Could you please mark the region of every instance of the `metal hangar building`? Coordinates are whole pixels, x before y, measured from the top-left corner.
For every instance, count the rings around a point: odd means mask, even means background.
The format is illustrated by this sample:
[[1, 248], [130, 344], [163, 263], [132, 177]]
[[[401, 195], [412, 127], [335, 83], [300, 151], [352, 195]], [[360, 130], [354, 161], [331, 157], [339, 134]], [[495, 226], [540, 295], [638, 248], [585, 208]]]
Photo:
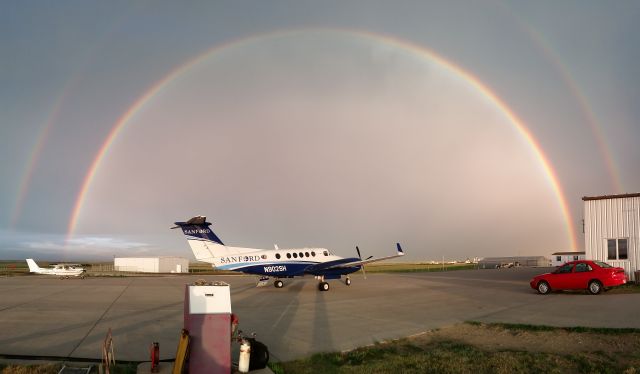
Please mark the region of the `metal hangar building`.
[[587, 259], [603, 261], [613, 266], [624, 268], [626, 273], [630, 280], [637, 281], [636, 276], [640, 268], [640, 245], [639, 241], [640, 229], [640, 193], [587, 197], [583, 197], [584, 205], [585, 235], [585, 250]]
[[132, 257], [114, 258], [114, 270], [119, 271], [154, 273], [189, 273], [189, 259], [178, 257], [164, 256], [162, 257]]

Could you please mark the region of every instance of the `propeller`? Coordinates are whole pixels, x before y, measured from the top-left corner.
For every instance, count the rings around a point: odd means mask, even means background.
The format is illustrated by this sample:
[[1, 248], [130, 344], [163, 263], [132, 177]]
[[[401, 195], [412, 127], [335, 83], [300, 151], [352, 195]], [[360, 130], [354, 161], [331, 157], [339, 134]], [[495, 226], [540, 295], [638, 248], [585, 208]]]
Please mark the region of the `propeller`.
[[[366, 281], [366, 274], [364, 264], [363, 265], [362, 263], [361, 268], [363, 275], [363, 276]], [[361, 261], [362, 259], [361, 254], [358, 246], [356, 246], [356, 248], [358, 255], [360, 259]], [[367, 260], [373, 257], [374, 256], [370, 256], [365, 260]]]

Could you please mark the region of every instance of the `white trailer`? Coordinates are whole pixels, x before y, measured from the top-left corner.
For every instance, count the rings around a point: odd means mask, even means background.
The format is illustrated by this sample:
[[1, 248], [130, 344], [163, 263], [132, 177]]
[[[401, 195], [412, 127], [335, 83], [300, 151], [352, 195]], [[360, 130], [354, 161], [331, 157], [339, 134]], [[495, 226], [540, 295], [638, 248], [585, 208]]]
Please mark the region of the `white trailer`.
[[581, 260], [586, 260], [585, 252], [568, 251], [566, 252], [556, 252], [551, 254], [551, 266], [561, 266], [567, 262]]

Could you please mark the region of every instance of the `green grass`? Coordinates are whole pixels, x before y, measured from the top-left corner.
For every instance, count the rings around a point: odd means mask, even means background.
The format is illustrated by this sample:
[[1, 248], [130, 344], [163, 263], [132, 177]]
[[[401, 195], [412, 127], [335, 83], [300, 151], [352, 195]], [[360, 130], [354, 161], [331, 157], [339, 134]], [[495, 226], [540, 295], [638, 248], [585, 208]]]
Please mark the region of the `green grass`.
[[330, 353], [316, 354], [307, 359], [269, 365], [276, 374], [306, 373], [475, 373], [620, 373], [631, 368], [640, 370], [640, 361], [636, 361], [633, 365], [629, 366], [612, 361], [608, 358], [593, 354], [566, 355], [520, 351], [508, 351], [488, 352], [467, 344], [450, 341], [437, 341], [425, 345], [415, 344], [405, 340], [392, 343], [381, 344], [344, 353]]
[[517, 324], [503, 323], [483, 323], [475, 321], [465, 321], [466, 324], [477, 326], [481, 326], [494, 327], [512, 331], [531, 331], [535, 332], [542, 331], [564, 331], [574, 333], [587, 333], [607, 335], [612, 335], [636, 333], [640, 335], [640, 329], [634, 328], [608, 328], [586, 327], [579, 326], [573, 327], [558, 327], [543, 325]]
[[55, 363], [40, 364], [24, 365], [6, 364], [0, 363], [0, 373], [3, 374], [57, 374], [61, 368], [62, 364]]
[[[8, 364], [0, 363], [0, 374], [58, 374], [64, 363], [23, 364]], [[137, 373], [138, 362], [121, 362], [111, 367], [110, 373], [114, 374], [133, 374]], [[99, 373], [99, 363], [94, 363], [90, 373]], [[86, 364], [81, 366], [87, 367], [91, 364]]]
[[615, 293], [615, 294], [619, 293], [623, 294], [630, 293], [640, 293], [640, 284], [639, 285], [636, 280], [636, 282], [634, 283], [628, 283], [624, 285], [613, 288], [610, 290], [606, 292], [608, 293]]
[[[508, 350], [488, 351], [466, 343], [447, 340], [438, 340], [403, 339], [395, 341], [377, 344], [342, 353], [318, 353], [308, 358], [287, 362], [270, 363], [269, 367], [277, 374], [306, 373], [486, 373], [636, 373], [640, 370], [640, 354], [627, 355], [623, 357], [610, 357], [601, 352], [591, 352], [575, 354], [562, 354]], [[639, 332], [635, 329], [602, 329], [575, 327], [571, 328], [557, 328], [546, 326], [499, 324], [484, 325], [507, 330], [587, 332], [602, 334], [614, 334]], [[481, 326], [479, 322], [467, 322], [472, 325]]]
[[449, 271], [458, 270], [475, 269], [477, 264], [444, 264], [446, 265], [438, 264], [414, 263], [377, 263], [379, 264], [366, 265], [364, 270], [368, 273], [384, 273], [407, 272], [426, 272]]

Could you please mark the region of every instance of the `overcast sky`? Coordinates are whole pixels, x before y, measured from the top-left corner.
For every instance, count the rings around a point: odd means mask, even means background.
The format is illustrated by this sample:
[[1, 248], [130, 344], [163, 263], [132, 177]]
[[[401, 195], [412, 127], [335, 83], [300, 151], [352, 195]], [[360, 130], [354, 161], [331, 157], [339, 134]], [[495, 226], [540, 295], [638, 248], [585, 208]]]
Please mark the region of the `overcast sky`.
[[0, 24], [0, 259], [40, 258], [70, 260], [162, 255], [192, 256], [182, 235], [169, 227], [175, 221], [206, 214], [219, 238], [231, 245], [254, 247], [326, 247], [343, 256], [353, 255], [357, 244], [368, 256], [392, 253], [395, 241], [403, 243], [410, 260], [449, 259], [505, 255], [546, 255], [559, 250], [583, 249], [581, 197], [640, 191], [640, 26], [639, 2], [562, 1], [471, 2], [366, 1], [213, 1], [191, 2], [139, 1], [18, 1], [2, 3]]

